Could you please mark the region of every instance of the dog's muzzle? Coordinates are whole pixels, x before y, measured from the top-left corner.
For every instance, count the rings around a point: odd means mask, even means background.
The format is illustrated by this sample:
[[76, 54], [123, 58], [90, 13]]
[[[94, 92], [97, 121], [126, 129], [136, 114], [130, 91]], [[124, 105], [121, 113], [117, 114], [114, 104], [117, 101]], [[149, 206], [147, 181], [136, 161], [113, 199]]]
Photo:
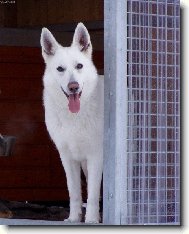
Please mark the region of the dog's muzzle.
[[[64, 90], [61, 85], [61, 89], [63, 93], [64, 93], [67, 98], [69, 98], [70, 95], [72, 95], [72, 93], [68, 95], [68, 93], [64, 91]], [[79, 99], [81, 97], [82, 91], [80, 91], [79, 94]]]
[[72, 86], [69, 90], [70, 90], [70, 92], [68, 95], [67, 91], [66, 93], [62, 87], [61, 88], [66, 97], [67, 97], [68, 101], [68, 105], [70, 112], [74, 113], [78, 113], [80, 110], [80, 99], [82, 92], [81, 90], [79, 93], [77, 91], [79, 90], [77, 89]]

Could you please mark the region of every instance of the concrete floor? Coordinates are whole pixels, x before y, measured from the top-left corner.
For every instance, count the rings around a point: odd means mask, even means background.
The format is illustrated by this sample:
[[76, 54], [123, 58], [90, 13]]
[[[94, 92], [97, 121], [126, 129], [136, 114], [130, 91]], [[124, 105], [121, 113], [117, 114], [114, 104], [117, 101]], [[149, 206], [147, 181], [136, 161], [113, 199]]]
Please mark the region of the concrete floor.
[[[58, 226], [65, 225], [70, 225], [74, 226], [79, 225], [83, 225], [87, 226], [90, 225], [90, 226], [95, 224], [76, 223], [70, 223], [62, 221], [53, 221], [37, 220], [21, 219], [6, 219], [0, 218], [0, 225], [11, 225], [9, 226], [15, 225], [19, 226], [26, 225], [54, 225], [52, 226], [56, 225], [60, 225]], [[97, 224], [94, 226], [98, 226]], [[101, 223], [100, 225], [102, 225]]]

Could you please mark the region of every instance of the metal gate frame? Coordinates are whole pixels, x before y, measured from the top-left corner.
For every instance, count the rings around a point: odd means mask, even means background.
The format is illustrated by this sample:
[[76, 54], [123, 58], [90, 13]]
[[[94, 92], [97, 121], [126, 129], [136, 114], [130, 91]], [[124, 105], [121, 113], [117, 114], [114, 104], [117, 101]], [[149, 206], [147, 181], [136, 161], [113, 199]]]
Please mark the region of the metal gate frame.
[[127, 211], [126, 194], [127, 183], [126, 178], [127, 173], [126, 162], [126, 157], [125, 157], [127, 149], [126, 141], [127, 123], [127, 116], [126, 112], [127, 108], [127, 91], [126, 87], [127, 83], [127, 64], [126, 60], [127, 48], [127, 2], [126, 0], [104, 0], [104, 55], [105, 65], [104, 69], [105, 83], [104, 95], [105, 95], [104, 128], [104, 160], [103, 183], [104, 192], [103, 197], [103, 224], [119, 225], [125, 223]]

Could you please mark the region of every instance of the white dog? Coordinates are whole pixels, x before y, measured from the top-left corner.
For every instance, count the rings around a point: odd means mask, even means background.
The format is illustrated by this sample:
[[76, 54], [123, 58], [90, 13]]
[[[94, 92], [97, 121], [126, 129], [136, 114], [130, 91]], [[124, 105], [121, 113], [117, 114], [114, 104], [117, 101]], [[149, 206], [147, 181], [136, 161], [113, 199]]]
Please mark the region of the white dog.
[[72, 222], [79, 222], [81, 219], [81, 208], [82, 204], [80, 171], [81, 166], [87, 179], [87, 185], [88, 195], [85, 222], [90, 223], [99, 223], [99, 201], [103, 164], [103, 98], [103, 77], [98, 75], [91, 58], [92, 54], [92, 47], [89, 34], [85, 26], [81, 22], [76, 27], [72, 43], [70, 47], [62, 47], [55, 39], [49, 30], [45, 28], [42, 29], [41, 39], [42, 53], [46, 66], [43, 79], [44, 85], [44, 90], [43, 94], [45, 110], [45, 120], [48, 131], [58, 150], [66, 173], [68, 187], [70, 199], [70, 214], [67, 221]]

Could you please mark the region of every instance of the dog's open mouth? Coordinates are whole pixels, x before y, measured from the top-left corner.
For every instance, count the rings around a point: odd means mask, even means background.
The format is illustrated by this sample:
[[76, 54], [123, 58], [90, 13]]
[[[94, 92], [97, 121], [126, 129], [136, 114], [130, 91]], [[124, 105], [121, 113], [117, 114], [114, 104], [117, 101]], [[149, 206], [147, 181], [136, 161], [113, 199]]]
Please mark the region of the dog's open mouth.
[[80, 109], [80, 100], [81, 94], [82, 92], [79, 93], [71, 94], [68, 96], [69, 103], [68, 104], [69, 110], [73, 113], [78, 113]]
[[78, 93], [69, 94], [69, 95], [64, 91], [62, 87], [61, 88], [63, 92], [67, 98], [68, 100], [68, 104], [69, 110], [73, 113], [78, 113], [80, 110], [80, 99], [82, 92], [82, 91]]

